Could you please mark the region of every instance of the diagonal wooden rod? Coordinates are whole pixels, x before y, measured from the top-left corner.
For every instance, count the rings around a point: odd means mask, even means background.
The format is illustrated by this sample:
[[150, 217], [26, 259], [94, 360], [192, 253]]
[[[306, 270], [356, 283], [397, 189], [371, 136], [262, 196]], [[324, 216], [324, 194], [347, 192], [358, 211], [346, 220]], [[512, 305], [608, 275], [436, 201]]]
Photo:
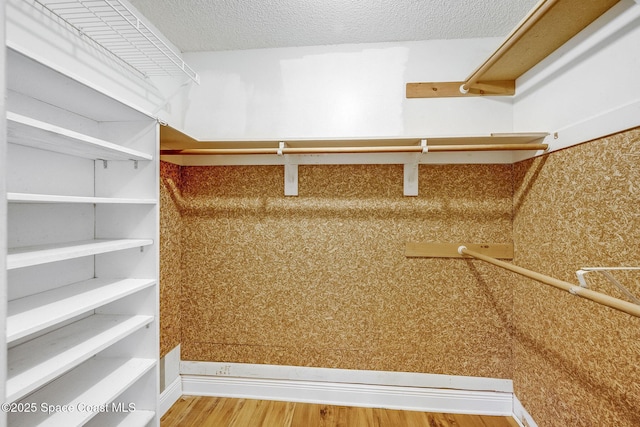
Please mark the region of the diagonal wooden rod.
[[[356, 153], [392, 153], [415, 152], [423, 152], [423, 146], [369, 146], [367, 147], [285, 147], [281, 149], [275, 148], [193, 148], [173, 150], [162, 150], [161, 155], [235, 155], [258, 154], [276, 154], [280, 151], [284, 154], [333, 154]], [[523, 143], [519, 144], [476, 144], [454, 145], [438, 145], [428, 146], [428, 152], [447, 152], [480, 151], [545, 150], [548, 148], [548, 144], [535, 143]]]
[[626, 301], [567, 282], [517, 266], [513, 264], [496, 259], [468, 249], [464, 246], [460, 246], [457, 251], [462, 255], [467, 255], [481, 260], [516, 273], [521, 275], [568, 292], [572, 294], [595, 302], [626, 313], [636, 317], [640, 317], [640, 305]]

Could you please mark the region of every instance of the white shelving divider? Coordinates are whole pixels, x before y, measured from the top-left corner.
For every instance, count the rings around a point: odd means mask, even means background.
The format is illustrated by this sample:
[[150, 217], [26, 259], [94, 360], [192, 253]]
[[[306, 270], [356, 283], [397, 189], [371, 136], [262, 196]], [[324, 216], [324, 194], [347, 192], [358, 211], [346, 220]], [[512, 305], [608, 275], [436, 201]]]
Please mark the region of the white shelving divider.
[[[6, 308], [7, 304], [6, 291], [7, 287], [6, 262], [6, 242], [0, 241], [0, 291], [0, 330], [4, 329], [6, 324], [7, 310]], [[7, 164], [6, 121], [1, 119], [5, 115], [5, 111], [6, 90], [5, 85], [0, 85], [0, 167], [0, 171], [5, 171]], [[6, 178], [4, 172], [0, 172], [0, 236], [6, 236], [7, 232], [7, 217]], [[6, 388], [6, 361], [7, 351], [6, 340], [4, 336], [0, 333], [0, 396], [4, 396]], [[5, 81], [6, 58], [4, 51], [0, 55], [0, 80]], [[6, 413], [0, 411], [0, 427], [5, 427], [7, 419]], [[6, 22], [5, 6], [4, 1], [0, 9], [0, 20]], [[0, 40], [3, 46], [6, 44], [5, 36], [6, 32], [4, 25], [3, 29], [0, 33]]]
[[[8, 301], [6, 317], [8, 370], [5, 383], [7, 402], [29, 403], [34, 411], [8, 414], [10, 426], [79, 426], [91, 421], [92, 425], [158, 426], [159, 367], [158, 212], [159, 134], [156, 120], [58, 72], [19, 52], [7, 49], [7, 168], [1, 172], [7, 184], [1, 197], [6, 198], [8, 223], [6, 264]], [[24, 76], [39, 82], [51, 81], [47, 90], [33, 91]]]

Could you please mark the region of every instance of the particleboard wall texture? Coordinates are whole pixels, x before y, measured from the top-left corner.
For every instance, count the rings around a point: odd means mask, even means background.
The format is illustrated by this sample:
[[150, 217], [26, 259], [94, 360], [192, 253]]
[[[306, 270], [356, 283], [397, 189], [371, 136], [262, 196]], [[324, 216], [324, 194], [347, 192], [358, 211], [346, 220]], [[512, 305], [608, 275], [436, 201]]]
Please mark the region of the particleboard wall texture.
[[[640, 320], [475, 261], [404, 258], [405, 241], [515, 242], [515, 263], [576, 284], [575, 271], [584, 266], [639, 265], [640, 257], [640, 128], [509, 166], [420, 166], [420, 197], [403, 198], [401, 166], [300, 166], [300, 197], [282, 197], [283, 170], [278, 167], [237, 167], [181, 168], [163, 163], [161, 197], [161, 342], [164, 353], [182, 342], [182, 359], [423, 372], [513, 378], [516, 394], [540, 426], [640, 426]], [[639, 295], [638, 273], [616, 276]], [[623, 298], [612, 287], [590, 275], [594, 289]]]
[[[640, 426], [640, 319], [598, 305], [526, 279], [517, 279], [514, 300], [514, 378], [515, 392], [540, 427], [556, 426], [589, 427], [613, 426], [624, 427]], [[586, 266], [640, 266], [640, 129], [635, 129], [548, 155], [516, 164], [514, 168], [514, 212], [515, 264], [577, 284], [575, 271]], [[615, 276], [640, 297], [640, 273]], [[613, 286], [595, 280], [592, 288], [625, 299]]]
[[481, 242], [511, 243], [512, 239], [512, 165], [420, 165], [419, 197], [403, 197], [403, 168], [397, 165], [335, 166], [299, 166], [299, 197], [283, 197], [283, 168], [279, 166], [182, 167], [176, 196], [183, 223], [182, 268], [181, 352], [183, 360], [210, 361], [420, 372], [504, 378], [512, 378], [511, 340], [513, 293], [509, 276], [475, 261], [440, 259], [408, 259], [404, 254], [406, 241]]
[[161, 179], [160, 184], [160, 292], [160, 356], [164, 357], [168, 352], [180, 344], [180, 310], [182, 273], [181, 262], [182, 257], [181, 236], [181, 219], [178, 207], [178, 201], [174, 198], [179, 192], [177, 188], [179, 182], [180, 170], [178, 166], [161, 161], [160, 170]]

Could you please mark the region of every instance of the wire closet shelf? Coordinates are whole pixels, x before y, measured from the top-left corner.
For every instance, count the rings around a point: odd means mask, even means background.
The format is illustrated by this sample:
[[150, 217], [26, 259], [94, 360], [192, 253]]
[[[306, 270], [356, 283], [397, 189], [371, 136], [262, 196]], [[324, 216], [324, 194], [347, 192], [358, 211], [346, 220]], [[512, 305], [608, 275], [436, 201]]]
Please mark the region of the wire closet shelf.
[[82, 34], [88, 37], [145, 76], [172, 76], [185, 74], [195, 82], [199, 84], [199, 75], [185, 63], [182, 58], [147, 26], [140, 19], [135, 13], [119, 0], [35, 0], [35, 2], [75, 28]]

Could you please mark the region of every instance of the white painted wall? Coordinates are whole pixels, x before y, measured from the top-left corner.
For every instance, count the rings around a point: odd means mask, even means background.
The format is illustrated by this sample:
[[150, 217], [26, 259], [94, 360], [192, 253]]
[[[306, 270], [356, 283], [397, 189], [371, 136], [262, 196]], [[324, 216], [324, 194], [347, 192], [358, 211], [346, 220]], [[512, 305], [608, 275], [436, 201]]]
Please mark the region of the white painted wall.
[[[640, 6], [634, 0], [622, 0], [619, 4], [571, 41], [517, 81], [517, 97], [426, 99], [405, 99], [406, 82], [462, 80], [486, 58], [501, 40], [497, 39], [450, 40], [398, 43], [348, 45], [185, 54], [185, 59], [201, 75], [201, 86], [192, 86], [182, 101], [182, 114], [172, 124], [198, 139], [208, 140], [412, 136], [470, 135], [517, 131], [537, 131], [558, 132], [558, 138], [548, 137], [553, 150], [640, 125], [640, 30]], [[516, 160], [532, 154], [519, 153], [513, 156]]]
[[171, 123], [200, 140], [356, 137], [474, 135], [512, 131], [512, 107], [510, 98], [405, 99], [406, 82], [432, 81], [464, 79], [496, 46], [500, 39], [487, 39], [348, 45], [198, 53], [184, 54], [185, 60], [200, 74], [201, 86], [192, 86], [188, 94], [181, 123]]
[[[492, 52], [502, 39], [480, 39], [349, 45], [198, 53], [184, 54], [185, 59], [201, 76], [201, 85], [194, 84], [185, 77], [142, 78], [56, 24], [55, 20], [38, 10], [29, 1], [7, 0], [7, 41], [9, 45], [111, 96], [152, 115], [199, 139], [261, 139], [391, 137], [423, 137], [449, 135], [479, 135], [497, 132], [526, 131], [558, 132], [559, 139], [547, 138], [554, 150], [640, 124], [640, 62], [637, 48], [640, 44], [640, 5], [635, 0], [623, 0], [593, 25], [517, 81], [517, 97], [425, 99], [405, 99], [406, 82], [462, 80]], [[514, 154], [517, 160], [529, 154]]]
[[524, 75], [518, 80], [513, 112], [515, 131], [525, 131], [529, 129], [544, 129], [552, 133], [558, 132], [557, 140], [551, 137], [546, 141], [552, 143], [552, 151], [640, 125], [640, 34], [640, 4], [632, 0], [623, 0], [586, 29]]

